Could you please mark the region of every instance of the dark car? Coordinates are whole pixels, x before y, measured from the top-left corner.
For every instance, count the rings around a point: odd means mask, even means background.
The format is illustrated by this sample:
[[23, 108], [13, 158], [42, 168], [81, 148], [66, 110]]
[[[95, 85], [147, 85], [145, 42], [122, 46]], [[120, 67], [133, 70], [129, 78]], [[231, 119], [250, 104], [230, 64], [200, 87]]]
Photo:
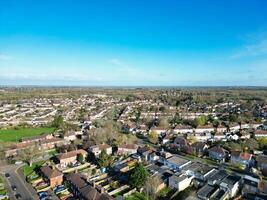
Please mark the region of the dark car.
[[16, 185], [12, 185], [11, 187], [13, 191], [16, 191], [17, 189]]
[[15, 195], [16, 199], [22, 199], [22, 196], [18, 193]]
[[8, 178], [10, 177], [10, 174], [9, 173], [5, 173], [5, 177]]

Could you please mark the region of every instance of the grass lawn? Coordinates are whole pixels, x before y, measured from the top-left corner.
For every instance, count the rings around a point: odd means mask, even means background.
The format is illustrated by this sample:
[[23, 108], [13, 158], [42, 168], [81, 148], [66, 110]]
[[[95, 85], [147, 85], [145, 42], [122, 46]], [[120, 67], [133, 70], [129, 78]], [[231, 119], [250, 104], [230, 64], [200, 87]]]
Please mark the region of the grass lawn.
[[146, 196], [138, 192], [136, 192], [131, 195], [123, 199], [128, 200], [149, 200], [145, 197]]
[[7, 191], [4, 189], [2, 190], [0, 190], [0, 195], [6, 195]]
[[44, 164], [45, 161], [41, 161], [33, 163], [31, 167], [29, 165], [25, 165], [23, 168], [23, 173], [25, 177], [29, 176], [30, 174], [34, 172], [34, 170], [38, 169], [40, 167]]
[[54, 128], [41, 127], [39, 128], [25, 128], [17, 129], [0, 130], [0, 141], [7, 142], [15, 142], [19, 141], [22, 138], [26, 137], [30, 137], [43, 134], [44, 133], [50, 133], [54, 131]]

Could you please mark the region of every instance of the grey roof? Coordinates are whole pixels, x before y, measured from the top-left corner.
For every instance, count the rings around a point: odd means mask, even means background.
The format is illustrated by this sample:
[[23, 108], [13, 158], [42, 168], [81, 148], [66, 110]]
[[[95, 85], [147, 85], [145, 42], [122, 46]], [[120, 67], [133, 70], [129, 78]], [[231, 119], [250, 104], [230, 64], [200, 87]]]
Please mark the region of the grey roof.
[[232, 186], [234, 185], [241, 180], [241, 177], [236, 175], [234, 176], [235, 175], [231, 175], [227, 176], [227, 177], [223, 179], [222, 183], [224, 183], [231, 187]]
[[187, 176], [183, 174], [181, 175], [175, 175], [177, 174], [173, 175], [170, 177], [169, 176], [169, 180], [174, 180], [178, 182], [180, 182], [188, 178], [187, 177]]
[[217, 200], [225, 199], [225, 195], [226, 196], [228, 192], [226, 190], [220, 189], [220, 190], [216, 192], [216, 193], [213, 197], [212, 199]]
[[213, 182], [214, 181], [220, 181], [226, 177], [227, 175], [228, 174], [224, 171], [221, 170], [216, 173], [210, 176], [208, 180]]
[[183, 165], [191, 161], [188, 160], [177, 156], [173, 156], [173, 157], [167, 159], [168, 162], [178, 165], [178, 166]]
[[205, 197], [209, 197], [219, 188], [215, 186], [211, 186], [207, 184], [203, 186], [197, 193], [198, 196]]
[[187, 171], [188, 170], [193, 171], [191, 172], [198, 173], [204, 175], [211, 171], [213, 168], [207, 165], [201, 163], [195, 162], [192, 163], [184, 167], [183, 170]]

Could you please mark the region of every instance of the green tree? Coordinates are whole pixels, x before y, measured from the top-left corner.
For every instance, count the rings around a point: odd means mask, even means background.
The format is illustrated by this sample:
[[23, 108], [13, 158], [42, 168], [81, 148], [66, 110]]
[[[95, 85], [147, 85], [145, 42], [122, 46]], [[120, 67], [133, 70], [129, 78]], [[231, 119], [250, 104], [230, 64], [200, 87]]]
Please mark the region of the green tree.
[[52, 127], [59, 128], [62, 126], [63, 126], [64, 122], [64, 119], [61, 115], [56, 115], [54, 118], [53, 122], [52, 120]]
[[132, 171], [130, 175], [130, 179], [129, 182], [131, 186], [136, 188], [139, 189], [144, 185], [146, 181], [148, 176], [148, 172], [147, 171], [144, 167], [142, 163], [138, 163], [137, 165]]
[[229, 121], [232, 122], [238, 122], [238, 116], [235, 114], [230, 114], [229, 117]]
[[85, 159], [83, 155], [82, 154], [78, 154], [77, 159], [80, 163], [84, 163]]
[[99, 166], [102, 167], [106, 167], [110, 166], [110, 165], [112, 162], [112, 156], [107, 154], [106, 150], [102, 150], [97, 160]]
[[206, 116], [201, 116], [197, 118], [196, 117], [195, 121], [198, 127], [199, 126], [204, 126], [205, 125], [207, 121]]
[[242, 143], [232, 142], [227, 143], [227, 147], [226, 145], [227, 149], [229, 149], [231, 151], [243, 151], [243, 148]]
[[148, 135], [148, 140], [152, 143], [154, 144], [158, 142], [158, 135], [155, 131], [151, 131]]
[[259, 145], [258, 141], [252, 138], [248, 139], [244, 142], [244, 144], [245, 148], [251, 150], [255, 150], [259, 149]]
[[259, 147], [262, 151], [263, 150], [267, 150], [267, 138], [260, 138], [258, 139]]

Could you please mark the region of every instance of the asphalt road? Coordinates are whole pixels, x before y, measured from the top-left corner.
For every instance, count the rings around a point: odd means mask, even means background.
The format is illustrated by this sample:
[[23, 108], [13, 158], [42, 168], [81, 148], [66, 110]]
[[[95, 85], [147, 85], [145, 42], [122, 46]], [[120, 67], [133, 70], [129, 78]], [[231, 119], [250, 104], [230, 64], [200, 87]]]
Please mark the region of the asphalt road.
[[[38, 199], [38, 197], [35, 191], [32, 187], [32, 186], [27, 183], [23, 177], [19, 169], [21, 166], [13, 165], [9, 165], [1, 168], [1, 173], [4, 174], [9, 173], [10, 175], [10, 177], [6, 179], [8, 194], [10, 198], [10, 200], [15, 200], [18, 199], [14, 196], [17, 194], [20, 194], [21, 196], [21, 200], [34, 200]], [[12, 188], [13, 185], [15, 185], [17, 189], [15, 190], [17, 191], [13, 191]]]

